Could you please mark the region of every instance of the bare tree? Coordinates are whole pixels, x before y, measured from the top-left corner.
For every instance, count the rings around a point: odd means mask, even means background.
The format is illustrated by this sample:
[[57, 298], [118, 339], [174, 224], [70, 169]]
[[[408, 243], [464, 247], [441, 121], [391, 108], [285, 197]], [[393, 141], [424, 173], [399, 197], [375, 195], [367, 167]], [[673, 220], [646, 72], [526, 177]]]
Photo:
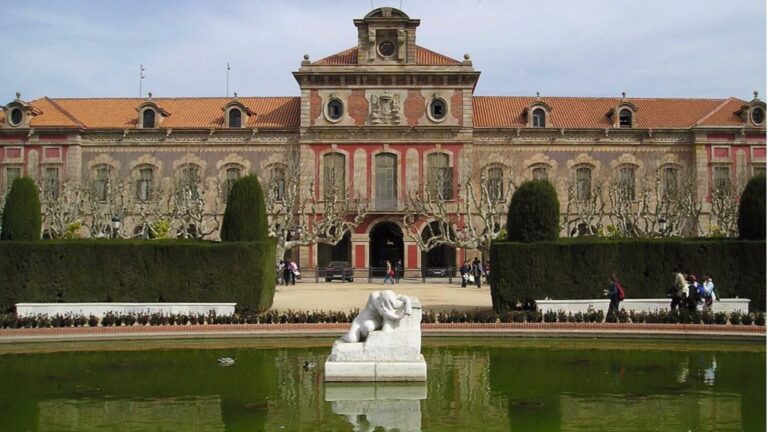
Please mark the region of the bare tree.
[[741, 190], [742, 192], [748, 180], [746, 175], [741, 174], [734, 183], [728, 178], [716, 179], [711, 194], [711, 210], [709, 216], [710, 231], [712, 234], [723, 235], [727, 237], [734, 237], [738, 235], [738, 209]]
[[[128, 206], [130, 190], [130, 180], [117, 176], [112, 168], [106, 168], [101, 171], [97, 171], [89, 180], [90, 184], [84, 185], [87, 220], [86, 227], [91, 238], [125, 237], [126, 224], [122, 222], [128, 214]], [[113, 222], [119, 222], [119, 227], [116, 231], [113, 227]]]
[[78, 223], [82, 224], [85, 215], [84, 208], [88, 202], [89, 194], [86, 186], [77, 179], [68, 178], [61, 183], [60, 187], [56, 184], [40, 184], [40, 192], [43, 215], [43, 232], [53, 239], [63, 238], [73, 225]]
[[[511, 178], [507, 179], [506, 188], [501, 179], [489, 179], [487, 170], [483, 169], [478, 172], [463, 174], [457, 189], [457, 199], [452, 201], [452, 185], [449, 178], [438, 178], [428, 179], [429, 186], [417, 191], [413, 191], [406, 197], [403, 221], [408, 236], [425, 252], [444, 245], [456, 248], [476, 249], [485, 254], [489, 253], [491, 243], [505, 227], [505, 220], [510, 198], [516, 186]], [[441, 186], [434, 188], [434, 182]]]
[[[172, 228], [177, 238], [205, 239], [217, 232], [220, 227], [219, 210], [221, 203], [221, 185], [215, 181], [208, 182], [212, 190], [206, 191], [203, 185], [203, 181], [197, 172], [193, 173], [184, 172], [181, 177], [175, 181], [173, 191], [168, 196], [168, 208]], [[206, 194], [209, 198], [209, 202], [206, 202]]]
[[334, 245], [341, 241], [347, 232], [351, 232], [364, 221], [368, 211], [368, 201], [359, 196], [347, 198], [346, 183], [332, 178], [326, 179], [321, 200], [317, 199], [314, 179], [306, 174], [301, 162], [301, 158], [298, 146], [291, 146], [285, 149], [282, 163], [274, 167], [272, 172], [267, 173], [267, 197], [266, 208], [269, 221], [269, 235], [277, 239], [277, 261], [281, 260], [286, 252], [297, 246], [306, 246], [314, 244], [325, 244]]

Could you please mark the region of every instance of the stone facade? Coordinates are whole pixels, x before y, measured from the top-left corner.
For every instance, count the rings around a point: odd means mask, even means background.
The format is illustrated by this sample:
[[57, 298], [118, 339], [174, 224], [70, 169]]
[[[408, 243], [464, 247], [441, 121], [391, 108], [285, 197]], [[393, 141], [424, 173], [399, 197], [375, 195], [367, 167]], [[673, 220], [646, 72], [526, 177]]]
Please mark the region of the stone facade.
[[[371, 246], [371, 239], [385, 221], [390, 230], [402, 226], [404, 195], [427, 187], [430, 155], [445, 154], [452, 178], [478, 174], [497, 166], [512, 183], [544, 175], [555, 185], [566, 213], [569, 189], [579, 168], [588, 168], [592, 179], [614, 180], [623, 166], [634, 169], [638, 179], [668, 166], [678, 170], [676, 176], [694, 176], [703, 215], [709, 214], [716, 176], [728, 176], [735, 183], [765, 169], [765, 104], [755, 95], [750, 102], [734, 98], [702, 99], [587, 98], [474, 96], [474, 90], [480, 76], [468, 54], [458, 61], [415, 45], [419, 21], [394, 8], [379, 8], [354, 22], [358, 32], [357, 46], [314, 62], [306, 55], [294, 75], [301, 94], [297, 97], [269, 98], [39, 99], [27, 102], [18, 93], [0, 115], [0, 187], [4, 192], [14, 176], [27, 175], [41, 180], [55, 174], [60, 182], [69, 179], [92, 181], [100, 168], [138, 184], [141, 168], [151, 168], [154, 184], [170, 188], [190, 166], [196, 168], [205, 188], [209, 215], [222, 214], [224, 206], [221, 189], [230, 174], [256, 173], [266, 180], [272, 167], [280, 166], [286, 147], [298, 147], [303, 169], [314, 179], [316, 195], [321, 197], [326, 154], [342, 154], [346, 192], [370, 198], [372, 212], [343, 245], [333, 248], [322, 246], [302, 247], [293, 253], [303, 269], [324, 265], [330, 258], [349, 260], [356, 269], [382, 265]], [[421, 269], [425, 256], [406, 235], [396, 253], [407, 269]], [[474, 252], [457, 251], [444, 266], [455, 266]]]

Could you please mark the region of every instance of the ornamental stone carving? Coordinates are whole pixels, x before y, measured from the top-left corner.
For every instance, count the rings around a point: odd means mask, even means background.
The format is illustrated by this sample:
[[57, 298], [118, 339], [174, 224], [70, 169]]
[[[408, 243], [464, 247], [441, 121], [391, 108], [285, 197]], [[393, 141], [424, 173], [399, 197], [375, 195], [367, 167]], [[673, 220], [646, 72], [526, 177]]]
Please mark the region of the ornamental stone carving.
[[371, 95], [370, 104], [371, 104], [370, 117], [370, 123], [373, 125], [379, 125], [383, 124], [387, 125], [396, 125], [400, 123], [401, 117], [401, 111], [400, 94], [391, 94], [385, 91], [383, 94], [379, 95], [375, 94]]

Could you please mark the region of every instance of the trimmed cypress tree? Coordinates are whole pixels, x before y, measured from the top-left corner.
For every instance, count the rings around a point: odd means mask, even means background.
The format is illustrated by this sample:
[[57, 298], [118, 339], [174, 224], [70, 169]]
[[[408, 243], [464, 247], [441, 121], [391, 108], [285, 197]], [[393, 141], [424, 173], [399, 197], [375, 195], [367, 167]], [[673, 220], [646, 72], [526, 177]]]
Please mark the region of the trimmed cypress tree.
[[263, 190], [256, 176], [248, 175], [237, 180], [230, 191], [222, 225], [221, 234], [222, 241], [244, 241], [263, 240], [267, 239], [267, 220]]
[[543, 180], [526, 181], [516, 190], [511, 199], [507, 220], [507, 240], [522, 242], [530, 242], [552, 240], [558, 239], [559, 233], [559, 210], [560, 206], [555, 189], [550, 182]]
[[766, 240], [766, 175], [760, 175], [752, 177], [746, 186], [741, 196], [739, 204], [738, 224], [739, 238], [749, 240]]
[[41, 228], [42, 224], [41, 213], [41, 207], [37, 187], [34, 181], [27, 177], [23, 177], [15, 179], [7, 196], [3, 212], [2, 229], [0, 233], [0, 240], [29, 241], [39, 240], [41, 237]]

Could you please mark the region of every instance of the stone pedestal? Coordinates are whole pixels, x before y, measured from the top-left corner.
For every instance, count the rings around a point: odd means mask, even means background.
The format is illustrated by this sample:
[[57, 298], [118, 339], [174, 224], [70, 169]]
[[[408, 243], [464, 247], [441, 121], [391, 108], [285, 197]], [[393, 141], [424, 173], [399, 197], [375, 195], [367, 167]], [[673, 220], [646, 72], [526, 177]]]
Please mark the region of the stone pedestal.
[[409, 381], [426, 381], [426, 364], [421, 352], [421, 330], [420, 326], [422, 315], [421, 303], [416, 299], [411, 297], [412, 314], [392, 324], [392, 328], [388, 330], [377, 330], [370, 333], [365, 341], [354, 343], [345, 342], [340, 339], [335, 342], [331, 353], [325, 363], [325, 381], [359, 381], [363, 382], [390, 381], [404, 382]]

